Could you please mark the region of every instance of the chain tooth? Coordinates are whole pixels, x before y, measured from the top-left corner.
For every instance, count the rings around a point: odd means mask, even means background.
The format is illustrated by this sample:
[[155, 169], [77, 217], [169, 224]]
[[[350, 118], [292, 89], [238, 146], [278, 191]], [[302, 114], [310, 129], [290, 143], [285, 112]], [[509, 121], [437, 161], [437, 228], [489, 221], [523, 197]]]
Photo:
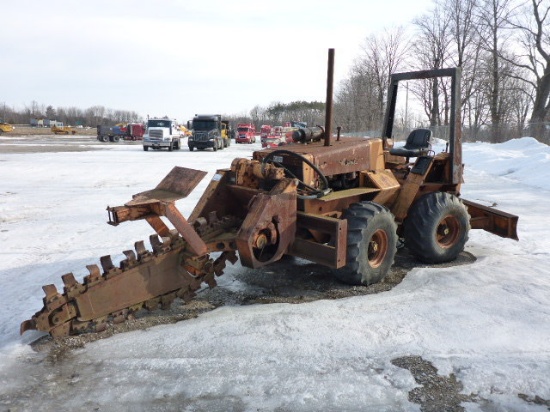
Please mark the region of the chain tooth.
[[45, 285], [42, 287], [44, 292], [46, 296], [43, 298], [43, 302], [46, 309], [50, 312], [60, 307], [67, 302], [67, 298], [59, 293], [55, 285], [51, 284], [49, 285]]
[[121, 273], [121, 269], [118, 268], [113, 264], [112, 259], [110, 255], [107, 255], [100, 258], [100, 262], [103, 270], [104, 278], [108, 279]]
[[101, 332], [107, 329], [107, 316], [104, 317], [98, 318], [93, 321], [93, 329], [97, 332]]
[[127, 251], [123, 251], [123, 253], [126, 257], [120, 264], [121, 269], [125, 270], [132, 267], [136, 266], [138, 263], [135, 253], [133, 250], [125, 250]]
[[173, 301], [177, 296], [176, 292], [174, 292], [161, 296], [160, 300], [161, 308], [162, 310], [166, 310], [169, 309]]
[[123, 309], [123, 310], [116, 312], [112, 314], [112, 320], [114, 324], [122, 323], [123, 322], [127, 319], [128, 313], [128, 309]]
[[160, 298], [158, 297], [156, 298], [151, 299], [147, 301], [146, 301], [144, 305], [147, 310], [151, 311], [157, 309], [160, 303]]
[[90, 274], [84, 277], [84, 284], [89, 287], [102, 281], [103, 279], [99, 267], [96, 265], [87, 265], [86, 267], [88, 270]]
[[141, 260], [142, 258], [150, 253], [145, 247], [144, 241], [140, 240], [142, 241], [139, 241], [135, 242], [134, 246], [139, 259]]
[[55, 338], [69, 336], [71, 332], [71, 325], [70, 321], [65, 323], [61, 324], [52, 328], [49, 332], [51, 336]]
[[129, 260], [133, 262], [136, 262], [137, 260], [135, 252], [132, 250], [127, 250], [122, 253], [126, 256], [126, 258]]
[[105, 255], [107, 256], [103, 256], [100, 258], [100, 262], [104, 273], [108, 273], [113, 269], [115, 269], [115, 267], [112, 261], [112, 259], [110, 255]]
[[57, 295], [58, 293], [56, 286], [52, 284], [48, 284], [50, 285], [44, 285], [42, 288], [46, 296], [45, 299], [48, 300]]
[[61, 277], [65, 287], [70, 288], [74, 287], [74, 285], [78, 283], [73, 273], [67, 273]]
[[71, 332], [75, 334], [84, 333], [91, 330], [91, 322], [89, 321], [81, 321], [73, 320], [71, 323]]
[[64, 291], [68, 299], [74, 298], [80, 294], [85, 290], [85, 286], [77, 281], [72, 273], [68, 273], [62, 276], [62, 280], [64, 284]]
[[150, 236], [150, 242], [153, 249], [154, 253], [159, 254], [166, 252], [168, 250], [168, 246], [155, 234]]

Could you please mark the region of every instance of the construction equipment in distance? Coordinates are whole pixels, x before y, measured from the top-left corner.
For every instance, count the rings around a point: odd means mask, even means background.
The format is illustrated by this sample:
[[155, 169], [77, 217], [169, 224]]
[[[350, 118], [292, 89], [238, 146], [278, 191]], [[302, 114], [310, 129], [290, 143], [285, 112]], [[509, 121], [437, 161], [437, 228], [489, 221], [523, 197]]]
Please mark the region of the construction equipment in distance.
[[57, 125], [58, 124], [51, 126], [51, 130], [54, 134], [59, 135], [67, 135], [72, 134], [72, 135], [76, 134], [76, 130], [69, 126]]
[[14, 126], [8, 123], [4, 122], [0, 122], [0, 134], [2, 134], [6, 132], [11, 132], [14, 130]]
[[[213, 288], [228, 262], [235, 263], [239, 257], [243, 267], [258, 268], [279, 260], [284, 255], [296, 256], [332, 268], [336, 277], [352, 285], [368, 285], [381, 281], [391, 270], [399, 238], [416, 258], [425, 262], [446, 262], [454, 260], [464, 248], [470, 229], [483, 229], [499, 236], [517, 240], [517, 216], [461, 199], [460, 190], [463, 178], [460, 113], [460, 68], [392, 74], [382, 138], [333, 138], [331, 131], [334, 49], [329, 49], [325, 127], [300, 128], [293, 135], [296, 144], [254, 152], [252, 159], [236, 158], [228, 168], [217, 171], [190, 216], [186, 219], [175, 206], [175, 201], [187, 196], [204, 176], [205, 172], [176, 166], [154, 189], [136, 194], [131, 201], [121, 206], [108, 208], [109, 224], [114, 225], [144, 218], [156, 232], [150, 239], [152, 250], [146, 249], [143, 241], [136, 242], [134, 250], [124, 251], [125, 259], [116, 267], [110, 256], [100, 257], [101, 266], [88, 265], [89, 274], [80, 283], [71, 272], [62, 277], [64, 288], [60, 293], [53, 284], [44, 286], [44, 307], [21, 325], [21, 333], [33, 328], [57, 337], [104, 329], [111, 323], [121, 322], [142, 308], [168, 307], [175, 298], [190, 301], [203, 282]], [[429, 148], [430, 130], [413, 130], [404, 147], [394, 147], [392, 134], [399, 82], [420, 79], [437, 79], [442, 77], [450, 79], [451, 117], [449, 147], [437, 155]], [[174, 226], [171, 230], [162, 216]]]

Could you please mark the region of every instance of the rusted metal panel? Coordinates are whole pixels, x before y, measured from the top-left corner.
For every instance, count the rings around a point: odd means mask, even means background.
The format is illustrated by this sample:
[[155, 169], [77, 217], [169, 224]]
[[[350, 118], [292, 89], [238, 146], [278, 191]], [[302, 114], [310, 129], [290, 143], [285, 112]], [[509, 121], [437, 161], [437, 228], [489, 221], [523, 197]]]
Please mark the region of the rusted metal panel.
[[507, 213], [494, 208], [485, 206], [468, 200], [462, 199], [462, 201], [467, 208], [471, 218], [470, 223], [472, 229], [482, 229], [489, 232], [504, 238], [519, 240], [517, 233], [517, 228], [518, 216]]
[[418, 157], [415, 165], [426, 162], [428, 163], [425, 170], [420, 170], [416, 174], [414, 167], [408, 175], [399, 193], [395, 202], [391, 207], [391, 211], [394, 215], [397, 222], [403, 222], [407, 215], [409, 210], [425, 180], [427, 174], [428, 174], [433, 163], [433, 158], [429, 157]]
[[[321, 142], [316, 142], [309, 144], [304, 144], [288, 145], [283, 148], [285, 150], [297, 153], [305, 157], [318, 167], [325, 176], [331, 176], [339, 174], [352, 173], [362, 170], [371, 170], [384, 169], [384, 156], [381, 139], [353, 138], [342, 138], [341, 140], [333, 141], [329, 149], [323, 146]], [[302, 168], [308, 167], [293, 157], [282, 154], [280, 162], [299, 177], [302, 178], [302, 170], [293, 170], [297, 167]], [[274, 150], [267, 149], [260, 151], [254, 152], [253, 157], [257, 160], [261, 160]]]
[[231, 173], [229, 169], [220, 169], [215, 173], [199, 201], [188, 218], [189, 222], [194, 223], [198, 218], [207, 216], [214, 211], [221, 217], [228, 215], [232, 215], [243, 216], [243, 210], [239, 214], [240, 205], [234, 200], [230, 194], [227, 186], [231, 183], [230, 178]]
[[188, 244], [189, 249], [199, 256], [207, 253], [208, 251], [207, 246], [197, 233], [175, 206], [174, 203], [167, 203], [165, 211], [165, 215], [174, 226], [183, 238]]
[[375, 202], [383, 205], [387, 205], [394, 200], [401, 186], [389, 168], [385, 170], [361, 172], [362, 175], [368, 178], [368, 182], [363, 183], [380, 189], [378, 194], [372, 199]]
[[167, 202], [175, 201], [182, 198], [187, 197], [196, 186], [204, 177], [207, 173], [203, 171], [175, 166], [168, 174], [154, 189], [139, 193], [133, 196], [134, 199], [126, 204], [127, 206], [145, 203], [150, 200], [159, 200]]
[[350, 189], [333, 192], [320, 198], [298, 200], [298, 209], [303, 212], [317, 214], [328, 214], [335, 211], [341, 211], [349, 207], [350, 204], [362, 201], [369, 197], [373, 197], [375, 193], [379, 193], [379, 189], [364, 187], [359, 187]]
[[115, 276], [107, 282], [102, 282], [88, 288], [87, 292], [75, 298], [78, 311], [78, 320], [85, 321], [101, 317], [133, 305], [181, 288], [194, 282], [194, 278], [179, 266], [180, 255], [175, 253], [159, 256], [153, 261], [148, 262], [122, 276]]
[[252, 199], [248, 213], [237, 234], [236, 241], [238, 251], [243, 265], [252, 268], [257, 268], [278, 260], [285, 253], [290, 242], [294, 239], [296, 231], [296, 202], [297, 198], [296, 187], [296, 181], [292, 179], [284, 179], [275, 186], [269, 194], [259, 193]]
[[328, 241], [323, 243], [301, 238], [295, 238], [289, 246], [288, 254], [305, 259], [334, 268], [340, 268], [346, 265], [347, 253], [347, 220], [298, 212], [297, 217], [297, 224], [298, 228], [321, 232], [322, 233], [328, 235]]

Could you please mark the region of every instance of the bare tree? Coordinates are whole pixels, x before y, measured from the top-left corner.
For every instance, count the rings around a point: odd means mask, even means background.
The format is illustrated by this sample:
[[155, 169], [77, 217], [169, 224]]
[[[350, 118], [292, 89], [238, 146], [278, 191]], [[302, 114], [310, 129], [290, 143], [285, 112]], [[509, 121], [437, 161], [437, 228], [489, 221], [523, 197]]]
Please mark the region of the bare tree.
[[481, 5], [479, 10], [479, 14], [481, 46], [485, 54], [483, 63], [482, 71], [484, 75], [484, 91], [488, 96], [491, 130], [491, 140], [496, 143], [502, 139], [502, 121], [506, 116], [504, 102], [507, 98], [502, 94], [506, 92], [504, 84], [508, 75], [509, 67], [502, 58], [505, 49], [509, 44], [510, 32], [506, 30], [508, 21], [511, 15], [512, 7], [512, 0], [481, 0]]
[[343, 126], [348, 131], [371, 131], [380, 129], [383, 117], [387, 91], [391, 74], [400, 70], [404, 67], [410, 46], [403, 26], [383, 31], [380, 35], [372, 35], [366, 38], [362, 48], [363, 53], [356, 60], [350, 71], [349, 78], [342, 82], [336, 95], [334, 113], [336, 123]]
[[482, 81], [479, 72], [481, 61], [481, 55], [479, 23], [479, 6], [480, 0], [439, 0], [440, 7], [446, 8], [450, 23], [450, 45], [449, 59], [452, 66], [460, 66], [462, 70], [461, 86], [463, 119], [465, 126], [464, 131], [466, 136], [468, 132], [476, 134], [483, 116], [483, 107], [479, 100]]
[[[414, 19], [413, 23], [417, 28], [417, 36], [414, 48], [415, 64], [415, 68], [420, 69], [439, 69], [445, 66], [450, 62], [451, 26], [451, 20], [449, 16], [449, 12], [445, 7], [436, 4], [435, 8], [429, 13], [425, 14], [418, 18]], [[415, 83], [415, 87], [412, 90], [423, 103], [425, 112], [429, 119], [431, 126], [441, 125], [440, 98], [440, 92], [443, 90], [437, 78], [426, 82]], [[449, 110], [444, 108], [444, 112]], [[448, 103], [444, 105], [447, 107]]]
[[550, 116], [550, 3], [546, 0], [529, 0], [523, 2], [518, 14], [510, 19], [510, 24], [519, 32], [518, 41], [524, 51], [511, 62], [530, 72], [533, 80], [527, 79], [522, 79], [531, 84], [534, 90], [533, 108], [530, 120], [530, 127], [532, 135], [537, 138], [542, 138], [544, 131], [544, 122], [549, 120]]

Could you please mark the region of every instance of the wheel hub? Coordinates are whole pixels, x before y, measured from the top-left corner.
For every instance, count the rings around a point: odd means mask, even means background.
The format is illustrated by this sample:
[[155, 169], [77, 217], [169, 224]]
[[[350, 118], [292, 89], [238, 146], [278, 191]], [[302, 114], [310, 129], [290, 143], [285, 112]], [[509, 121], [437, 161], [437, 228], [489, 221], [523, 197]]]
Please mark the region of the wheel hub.
[[448, 248], [454, 245], [458, 240], [460, 232], [460, 224], [457, 218], [451, 215], [447, 215], [440, 221], [436, 230], [437, 238], [437, 243], [443, 248]]
[[373, 234], [369, 243], [368, 252], [368, 258], [370, 266], [374, 268], [378, 267], [382, 264], [387, 253], [388, 249], [389, 242], [388, 237], [385, 231], [380, 229]]

